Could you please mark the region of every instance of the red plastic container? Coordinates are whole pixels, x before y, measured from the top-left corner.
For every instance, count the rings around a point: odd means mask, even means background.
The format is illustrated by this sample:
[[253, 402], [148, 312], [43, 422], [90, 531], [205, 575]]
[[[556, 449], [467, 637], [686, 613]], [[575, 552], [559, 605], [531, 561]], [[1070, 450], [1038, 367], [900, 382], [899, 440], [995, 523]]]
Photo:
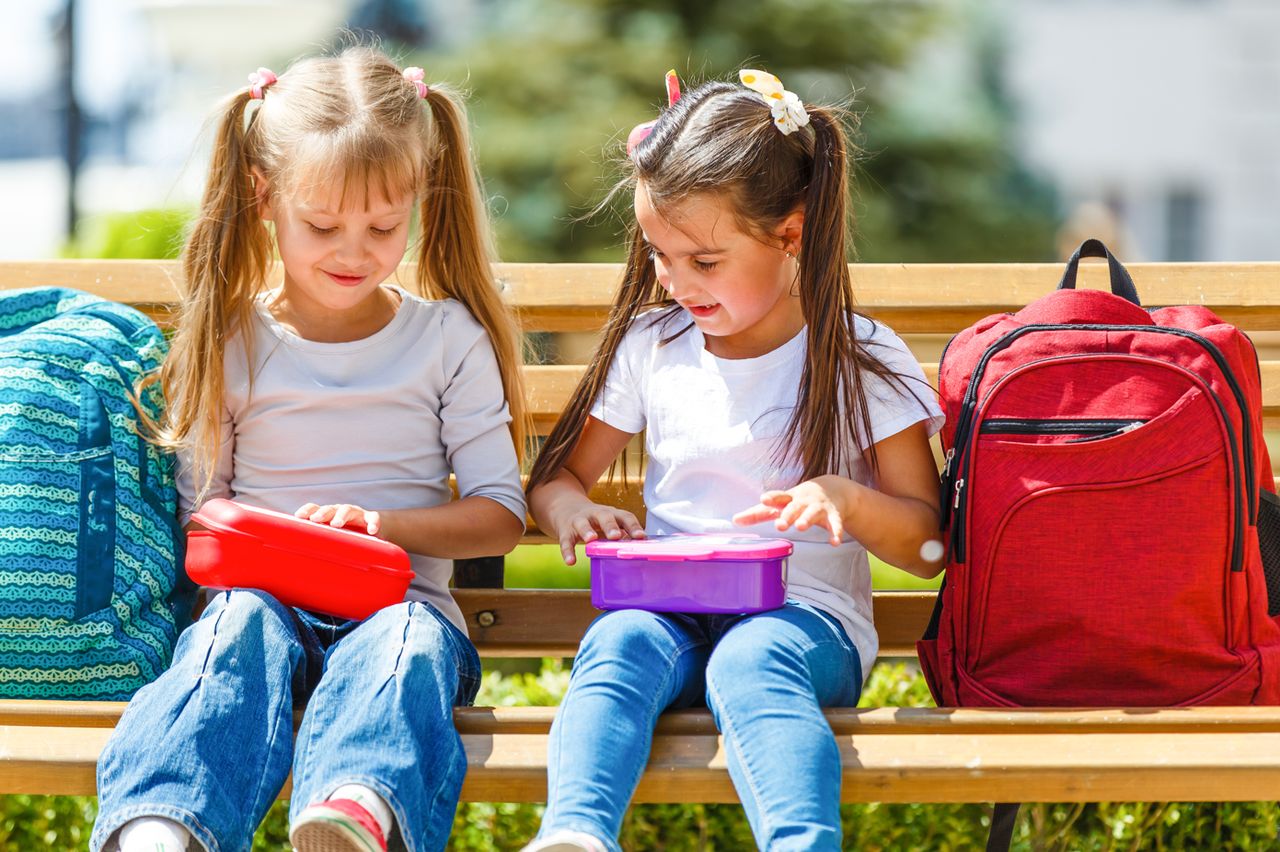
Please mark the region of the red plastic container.
[[262, 590], [289, 606], [349, 619], [363, 619], [386, 606], [402, 601], [413, 576], [408, 555], [401, 547], [355, 530], [341, 529], [223, 499], [208, 500], [192, 519], [207, 529], [189, 532], [185, 565], [189, 575], [196, 583], [216, 589], [247, 588]]

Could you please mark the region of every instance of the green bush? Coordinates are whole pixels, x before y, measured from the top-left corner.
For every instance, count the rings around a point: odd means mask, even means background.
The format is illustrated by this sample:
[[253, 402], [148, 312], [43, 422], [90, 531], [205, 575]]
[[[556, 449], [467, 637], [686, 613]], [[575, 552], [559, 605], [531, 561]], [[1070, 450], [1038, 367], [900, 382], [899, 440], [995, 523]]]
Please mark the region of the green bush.
[[178, 209], [155, 209], [132, 212], [113, 213], [85, 219], [79, 226], [75, 240], [63, 249], [63, 256], [75, 258], [171, 259], [179, 256], [184, 240], [186, 229], [192, 215], [190, 211]]
[[[1174, 803], [1030, 804], [1020, 814], [1013, 848], [1019, 850], [1236, 849], [1270, 849], [1279, 846], [1280, 806], [1274, 803]], [[983, 846], [991, 812], [988, 805], [882, 804], [843, 805], [842, 814], [846, 848], [865, 850], [961, 850]], [[748, 849], [754, 846], [742, 809], [738, 805], [664, 804], [634, 806], [626, 815], [621, 838], [624, 849], [678, 852], [711, 849]], [[85, 850], [98, 803], [92, 797], [0, 796], [0, 852], [27, 852], [34, 849]], [[517, 849], [535, 834], [544, 809], [540, 804], [464, 803], [458, 809], [449, 848], [458, 852], [489, 852]], [[502, 672], [515, 666], [503, 663], [485, 674], [477, 704], [498, 706], [558, 704], [567, 686], [569, 669], [562, 660], [545, 660], [538, 671]], [[913, 662], [882, 662], [872, 670], [859, 706], [929, 706], [928, 689]], [[286, 803], [274, 805], [253, 841], [254, 852], [288, 851]]]

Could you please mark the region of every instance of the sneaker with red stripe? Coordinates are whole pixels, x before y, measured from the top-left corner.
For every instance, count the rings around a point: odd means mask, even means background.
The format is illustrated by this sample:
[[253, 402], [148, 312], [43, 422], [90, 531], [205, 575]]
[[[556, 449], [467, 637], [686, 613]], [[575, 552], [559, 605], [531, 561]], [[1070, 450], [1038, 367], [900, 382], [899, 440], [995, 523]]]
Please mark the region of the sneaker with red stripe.
[[371, 813], [355, 801], [348, 799], [333, 799], [311, 805], [304, 809], [290, 829], [290, 841], [298, 852], [387, 852], [387, 842], [377, 821]]

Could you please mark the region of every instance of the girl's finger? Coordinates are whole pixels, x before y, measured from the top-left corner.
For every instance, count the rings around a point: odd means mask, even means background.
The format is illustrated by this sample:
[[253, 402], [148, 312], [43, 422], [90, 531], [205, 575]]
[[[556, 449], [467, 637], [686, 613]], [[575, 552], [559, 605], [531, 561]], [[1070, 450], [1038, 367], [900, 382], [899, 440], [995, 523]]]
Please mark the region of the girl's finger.
[[633, 514], [625, 511], [618, 511], [618, 518], [631, 538], [643, 538], [645, 534], [643, 526]]
[[303, 518], [307, 518], [317, 510], [320, 508], [318, 504], [312, 503], [306, 503], [294, 512], [295, 517]]
[[332, 518], [333, 514], [336, 510], [336, 506], [320, 506], [311, 514], [309, 519], [314, 522], [321, 523], [327, 523]]
[[570, 525], [580, 541], [585, 542], [594, 541], [600, 536], [591, 523], [589, 516], [585, 515], [579, 515], [572, 520]]
[[813, 504], [800, 513], [795, 523], [797, 529], [803, 531], [808, 529], [817, 521], [822, 521], [824, 514], [824, 507], [820, 504]]
[[605, 538], [611, 540], [616, 540], [623, 537], [623, 532], [617, 522], [614, 509], [603, 508], [594, 514], [593, 519], [596, 527], [598, 527]]
[[831, 536], [829, 540], [833, 547], [841, 545], [844, 532], [843, 527], [843, 521], [840, 512], [833, 508], [828, 511], [826, 527], [831, 531]]
[[793, 501], [782, 508], [778, 519], [779, 523], [784, 522], [789, 526], [793, 525], [801, 514], [809, 504]]
[[345, 526], [352, 513], [353, 506], [344, 504], [337, 507], [329, 523], [331, 526], [339, 528]]
[[576, 535], [571, 533], [563, 533], [559, 538], [563, 561], [570, 566], [576, 564], [576, 552], [575, 547], [578, 539]]
[[373, 511], [371, 512], [365, 512], [365, 518], [366, 528], [369, 535], [376, 535], [380, 529], [380, 516], [378, 512]]
[[748, 526], [764, 522], [778, 517], [780, 513], [779, 509], [760, 504], [735, 514], [732, 518], [733, 524]]
[[785, 491], [774, 490], [765, 492], [761, 495], [760, 500], [761, 504], [780, 508], [792, 502], [794, 498], [793, 495]]

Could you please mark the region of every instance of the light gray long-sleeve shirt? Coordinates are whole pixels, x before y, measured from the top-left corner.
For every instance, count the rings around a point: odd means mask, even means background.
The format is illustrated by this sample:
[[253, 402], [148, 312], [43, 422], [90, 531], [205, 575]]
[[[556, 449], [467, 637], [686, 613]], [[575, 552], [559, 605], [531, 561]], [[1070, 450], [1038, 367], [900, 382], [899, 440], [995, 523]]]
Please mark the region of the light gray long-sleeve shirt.
[[[437, 506], [450, 501], [449, 474], [456, 474], [460, 497], [481, 496], [497, 501], [524, 522], [526, 509], [499, 370], [488, 336], [463, 305], [454, 301], [428, 301], [399, 290], [402, 302], [390, 324], [365, 339], [340, 343], [309, 342], [280, 325], [259, 300], [252, 325], [253, 389], [241, 335], [228, 340], [225, 356], [225, 405], [220, 449], [208, 498], [222, 497], [289, 514], [310, 501], [319, 504], [350, 503], [375, 511]], [[452, 560], [410, 554], [415, 576], [406, 598], [429, 601], [465, 632], [464, 618], [448, 591]], [[178, 487], [183, 524], [194, 511], [197, 485], [189, 465], [179, 456]]]

